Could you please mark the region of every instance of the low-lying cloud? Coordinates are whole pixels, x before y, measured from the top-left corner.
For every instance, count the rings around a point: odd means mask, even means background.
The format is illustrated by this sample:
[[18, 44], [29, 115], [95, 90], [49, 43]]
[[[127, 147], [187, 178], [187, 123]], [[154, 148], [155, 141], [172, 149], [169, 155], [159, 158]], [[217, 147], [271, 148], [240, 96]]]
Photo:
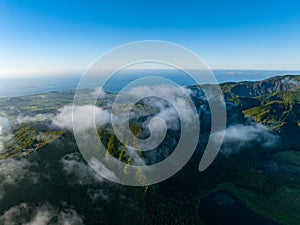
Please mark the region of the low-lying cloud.
[[[73, 118], [76, 118], [76, 121], [80, 121], [80, 127], [76, 129], [82, 132], [88, 130], [96, 125], [101, 126], [106, 124], [111, 123], [111, 112], [105, 109], [91, 105], [75, 106], [67, 105], [57, 110], [59, 112], [54, 116], [52, 120], [52, 124], [59, 128], [64, 129], [69, 131], [73, 131]], [[169, 98], [171, 95], [177, 107], [181, 109], [181, 115], [185, 120], [185, 122], [193, 122], [189, 121], [192, 111], [187, 105], [186, 96], [192, 93], [191, 89], [187, 89], [182, 87], [176, 88], [164, 85], [159, 86], [141, 86], [133, 88], [128, 92], [129, 95], [142, 96], [146, 95], [163, 97]], [[164, 101], [157, 98], [152, 98], [150, 97], [145, 100], [149, 106], [159, 109], [159, 111], [156, 115], [164, 120], [167, 124], [168, 128], [175, 130], [179, 129], [179, 121], [178, 112], [171, 106]], [[96, 95], [100, 93], [99, 97], [105, 97], [106, 93], [101, 89], [97, 89], [91, 94]], [[161, 123], [153, 124], [153, 125], [157, 125], [157, 130], [161, 129]], [[88, 115], [95, 115], [95, 119], [91, 116]], [[30, 120], [30, 117], [25, 119]], [[122, 107], [126, 107], [126, 104]], [[39, 117], [43, 117], [41, 114]], [[50, 117], [52, 115], [46, 115]], [[123, 115], [117, 115], [121, 117]], [[137, 114], [136, 117], [140, 117]]]
[[[67, 155], [66, 155], [59, 161], [61, 162], [63, 171], [68, 175], [73, 177], [75, 182], [81, 185], [86, 185], [91, 184], [100, 183], [105, 181], [103, 177], [104, 176], [113, 180], [117, 181], [119, 180], [116, 176], [114, 172], [110, 170], [103, 164], [99, 161], [95, 159], [90, 160], [90, 164], [94, 166], [92, 167], [83, 160], [80, 156], [79, 153], [72, 153]], [[96, 172], [93, 168], [94, 168], [99, 172]]]
[[108, 192], [102, 189], [98, 189], [90, 188], [92, 189], [88, 189], [87, 193], [90, 198], [94, 201], [96, 201], [100, 199], [102, 200], [109, 201], [110, 197]]
[[98, 98], [98, 99], [100, 98], [104, 98], [108, 95], [107, 94], [103, 88], [104, 87], [100, 87], [98, 88], [97, 88], [89, 94], [91, 94], [91, 95]]
[[33, 116], [18, 116], [16, 120], [16, 121], [18, 124], [25, 123], [40, 122], [48, 120], [52, 120], [54, 116], [54, 114], [49, 113], [47, 114], [37, 114]]
[[[78, 106], [76, 106], [68, 105], [63, 107], [58, 110], [58, 114], [53, 118], [52, 123], [54, 125], [62, 129], [65, 129], [69, 131], [73, 131], [73, 117], [77, 117], [76, 118], [77, 121], [81, 121], [80, 123], [80, 127], [76, 129], [80, 131], [85, 131], [95, 126], [95, 123], [100, 126], [106, 124], [110, 122], [110, 114], [107, 110], [103, 110], [102, 108], [90, 105]], [[89, 115], [93, 115], [93, 112], [95, 112], [95, 118], [89, 116]]]
[[97, 172], [98, 173], [99, 173], [110, 180], [112, 180], [116, 182], [119, 181], [119, 180], [113, 171], [107, 168], [103, 163], [98, 160], [97, 160], [94, 158], [92, 158], [89, 162]]
[[[137, 96], [153, 96], [146, 99], [144, 101], [148, 106], [159, 109], [159, 112], [155, 116], [162, 118], [165, 123], [169, 129], [175, 130], [179, 130], [180, 120], [180, 116], [183, 118], [185, 123], [194, 123], [189, 119], [192, 118], [191, 114], [194, 113], [190, 106], [189, 106], [188, 102], [186, 98], [192, 94], [192, 90], [182, 87], [174, 87], [166, 85], [161, 85], [157, 86], [141, 86], [133, 88], [127, 93]], [[161, 130], [163, 125], [158, 119], [155, 123], [152, 124], [153, 131], [157, 130]], [[171, 104], [162, 100], [165, 99], [169, 99], [172, 98], [174, 104], [177, 108], [181, 110], [181, 116]], [[150, 117], [145, 123], [146, 126], [151, 118]]]
[[10, 124], [8, 119], [5, 117], [0, 117], [0, 134], [1, 136], [4, 132], [6, 130], [10, 128]]
[[[234, 153], [237, 153], [252, 144], [258, 144], [264, 148], [273, 148], [277, 146], [279, 139], [279, 137], [275, 135], [268, 131], [266, 127], [260, 124], [256, 124], [244, 125], [239, 124], [237, 125], [232, 125], [227, 128], [225, 132], [225, 136], [222, 147], [221, 151], [226, 157]], [[216, 139], [221, 138], [222, 132], [217, 132], [212, 134], [212, 138]]]
[[26, 203], [22, 203], [15, 206], [6, 211], [3, 215], [0, 216], [0, 223], [4, 225], [20, 225], [18, 224], [27, 225], [83, 225], [83, 219], [76, 211], [72, 209], [66, 208], [60, 211], [54, 208], [53, 206], [46, 204], [36, 207], [34, 207]]
[[103, 182], [103, 177], [96, 172], [84, 161], [83, 160], [78, 153], [72, 153], [65, 156], [61, 159], [62, 167], [63, 165], [63, 170], [67, 175], [71, 175], [75, 178], [75, 182], [81, 185], [84, 185], [96, 183]]
[[300, 82], [298, 80], [292, 79], [288, 77], [286, 77], [280, 81], [284, 84], [294, 85], [296, 86], [300, 85]]
[[37, 164], [35, 163], [29, 162], [28, 160], [24, 159], [16, 160], [18, 159], [7, 158], [9, 159], [4, 159], [0, 161], [0, 181], [1, 179], [0, 186], [0, 200], [2, 199], [5, 194], [6, 190], [9, 186], [13, 186], [18, 185], [18, 181], [25, 180], [29, 181], [34, 184], [38, 182], [38, 174], [33, 171], [32, 168], [37, 166]]
[[133, 95], [140, 96], [148, 95], [148, 96], [152, 95], [153, 96], [169, 97], [171, 96], [180, 97], [184, 96], [184, 92], [187, 94], [192, 94], [192, 90], [179, 86], [180, 87], [175, 87], [168, 85], [157, 85], [155, 86], [138, 86], [131, 89], [130, 90], [128, 93]]
[[5, 117], [1, 117], [0, 115], [0, 153], [3, 152], [5, 152], [5, 142], [9, 141], [12, 137], [11, 133], [9, 132], [10, 128], [10, 124], [9, 120]]

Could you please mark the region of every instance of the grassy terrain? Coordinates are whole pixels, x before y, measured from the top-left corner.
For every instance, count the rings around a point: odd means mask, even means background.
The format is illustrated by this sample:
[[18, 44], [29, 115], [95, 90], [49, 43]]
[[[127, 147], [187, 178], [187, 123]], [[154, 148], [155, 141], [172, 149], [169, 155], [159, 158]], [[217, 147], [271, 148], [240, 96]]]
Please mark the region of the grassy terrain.
[[225, 189], [230, 191], [249, 207], [253, 211], [265, 217], [273, 220], [281, 224], [290, 225], [298, 225], [300, 218], [299, 212], [300, 206], [300, 200], [295, 196], [300, 196], [300, 192], [299, 188], [294, 188], [283, 185], [275, 192], [270, 196], [267, 197], [256, 193], [252, 191], [238, 186], [232, 183], [222, 183], [215, 189], [212, 192]]
[[[248, 206], [252, 210], [259, 214], [285, 225], [300, 225], [300, 151], [283, 151], [278, 148], [272, 152], [258, 147], [259, 152], [250, 150], [245, 147], [248, 153], [237, 157], [231, 156], [223, 161], [221, 166], [206, 177], [202, 173], [192, 176], [194, 168], [186, 168], [186, 176], [180, 176], [169, 179], [169, 185], [160, 184], [148, 187], [147, 181], [141, 172], [134, 175], [144, 187], [135, 192], [122, 186], [116, 195], [118, 199], [122, 194], [126, 194], [133, 199], [136, 193], [143, 199], [148, 200], [145, 204], [141, 201], [136, 211], [141, 216], [153, 221], [168, 222], [172, 221], [176, 224], [200, 224], [196, 207], [188, 196], [191, 190], [196, 190], [195, 185], [202, 185], [203, 189], [195, 193], [197, 200], [212, 192], [223, 189], [229, 190]], [[299, 135], [300, 113], [300, 95], [293, 85], [287, 84], [282, 84], [281, 80], [286, 77], [276, 77], [264, 81], [254, 82], [227, 83], [221, 85], [227, 101], [233, 103], [245, 121], [249, 117], [256, 121], [265, 125], [283, 140], [290, 144], [296, 150]], [[71, 133], [60, 130], [55, 130], [44, 124], [44, 120], [33, 123], [12, 125], [12, 139], [6, 143], [7, 152], [0, 155], [0, 159], [11, 157], [23, 157], [42, 148], [47, 149], [47, 145], [60, 137], [74, 141]], [[73, 102], [73, 92], [67, 92], [63, 93], [53, 92], [49, 94], [0, 99], [0, 112], [2, 111], [10, 118], [15, 119], [19, 116], [34, 116], [38, 114], [56, 114], [58, 109]], [[107, 149], [107, 155], [111, 155], [125, 163], [124, 170], [124, 176], [128, 175], [128, 165], [133, 164], [135, 155], [126, 151], [126, 146], [118, 141], [117, 137], [112, 133], [111, 128], [98, 129], [100, 137]], [[133, 121], [129, 126], [134, 135], [138, 137], [141, 132], [140, 121]], [[117, 206], [116, 215], [123, 215], [113, 219], [126, 218], [128, 212], [123, 209], [129, 206], [124, 204]], [[113, 95], [109, 95], [106, 99], [99, 101], [97, 105], [108, 109]], [[266, 159], [276, 165], [273, 169], [264, 169]], [[143, 116], [149, 116], [143, 113], [144, 105], [140, 103], [135, 106]], [[300, 77], [288, 76], [288, 78], [300, 81]], [[144, 157], [145, 152], [137, 151], [139, 157]], [[204, 104], [203, 100], [199, 98], [198, 104]], [[205, 182], [197, 184], [197, 179]], [[119, 204], [117, 199], [113, 204]], [[158, 112], [152, 109], [154, 114]], [[136, 219], [134, 214], [132, 221]], [[235, 113], [229, 111], [230, 115]], [[149, 109], [145, 110], [149, 114]]]
[[246, 116], [250, 116], [256, 121], [264, 124], [274, 130], [280, 130], [280, 128], [288, 123], [294, 123], [298, 125], [300, 121], [299, 108], [300, 110], [300, 92], [285, 91], [273, 94], [260, 96], [255, 98], [261, 103], [257, 106], [243, 111]]
[[7, 143], [6, 144], [6, 152], [2, 154], [0, 154], [0, 159], [6, 158], [9, 157], [16, 157], [20, 158], [30, 154], [31, 153], [40, 149], [46, 145], [54, 141], [66, 132], [64, 131], [54, 131], [40, 132], [29, 126], [25, 126], [16, 130], [14, 134], [13, 133], [13, 138]]
[[[286, 225], [299, 225], [300, 217], [300, 152], [294, 151], [287, 151], [281, 152], [274, 153], [270, 159], [280, 167], [274, 171], [270, 172], [265, 171], [258, 176], [253, 175], [253, 177], [249, 176], [248, 175], [247, 180], [253, 180], [249, 183], [253, 183], [256, 187], [249, 188], [244, 182], [243, 179], [236, 181], [220, 183], [217, 187], [213, 189], [201, 196], [202, 198], [216, 191], [225, 189], [230, 191], [249, 207], [250, 209], [263, 216], [278, 222], [278, 223]], [[274, 190], [266, 194], [260, 193], [257, 189], [269, 188], [270, 186], [274, 186]], [[273, 177], [276, 181], [272, 183], [265, 182], [261, 182], [258, 180], [262, 180], [262, 177]]]

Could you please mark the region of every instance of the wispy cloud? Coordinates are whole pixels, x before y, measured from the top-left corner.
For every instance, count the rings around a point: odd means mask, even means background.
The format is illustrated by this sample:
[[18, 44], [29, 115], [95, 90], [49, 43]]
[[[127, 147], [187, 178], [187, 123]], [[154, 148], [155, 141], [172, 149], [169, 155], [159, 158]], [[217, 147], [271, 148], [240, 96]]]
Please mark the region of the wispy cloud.
[[10, 124], [9, 120], [5, 117], [1, 117], [0, 115], [0, 153], [3, 152], [5, 152], [5, 142], [11, 140], [12, 136], [10, 132]]
[[37, 114], [33, 116], [18, 116], [16, 120], [16, 122], [20, 124], [23, 123], [41, 122], [48, 120], [52, 120], [54, 116], [54, 114], [46, 113], [48, 114]]
[[69, 208], [65, 208], [60, 211], [56, 209], [52, 206], [48, 204], [46, 204], [36, 207], [32, 206], [27, 203], [22, 203], [13, 207], [8, 210], [2, 215], [0, 216], [0, 220], [1, 224], [6, 225], [20, 225], [18, 224], [27, 225], [83, 225], [83, 218], [74, 210]]
[[286, 77], [280, 81], [284, 84], [285, 84], [297, 86], [300, 85], [300, 82], [297, 80], [293, 79], [289, 77]]
[[92, 96], [99, 98], [103, 98], [107, 96], [107, 94], [103, 88], [102, 87], [98, 87], [100, 88], [97, 88], [89, 94], [93, 95]]
[[[58, 114], [53, 118], [52, 123], [54, 125], [62, 129], [65, 129], [69, 131], [73, 131], [73, 117], [76, 117], [78, 122], [79, 120], [81, 125], [78, 129], [82, 131], [85, 131], [91, 128], [96, 125], [100, 125], [100, 126], [110, 122], [110, 114], [107, 110], [103, 110], [102, 108], [90, 105], [78, 106], [66, 105], [58, 110]], [[93, 112], [95, 112], [95, 118], [89, 116], [89, 115], [93, 115]]]
[[63, 167], [63, 171], [68, 175], [74, 176], [76, 184], [77, 183], [83, 185], [96, 183], [103, 182], [103, 177], [96, 172], [84, 161], [83, 160], [78, 153], [74, 153], [66, 155], [62, 158], [60, 162], [61, 162]]
[[94, 201], [96, 201], [100, 199], [107, 201], [109, 201], [110, 197], [109, 198], [109, 193], [106, 191], [102, 189], [94, 189], [92, 188], [87, 191], [89, 192], [87, 192], [89, 197]]
[[0, 199], [5, 195], [6, 189], [10, 186], [18, 185], [18, 182], [25, 179], [35, 184], [36, 183], [38, 182], [39, 176], [37, 173], [33, 172], [32, 168], [37, 166], [37, 164], [35, 163], [30, 162], [26, 159], [20, 159], [20, 160], [9, 158], [10, 159], [5, 159], [0, 161], [0, 181], [1, 179], [0, 186]]
[[[260, 124], [255, 124], [245, 125], [239, 124], [237, 125], [232, 125], [227, 128], [225, 132], [225, 136], [221, 152], [226, 156], [228, 156], [234, 153], [237, 153], [253, 144], [258, 144], [264, 148], [273, 148], [277, 146], [279, 139], [279, 137], [275, 135], [268, 131], [266, 127]], [[221, 132], [217, 132], [211, 135], [215, 139], [220, 138]]]
[[[155, 114], [156, 117], [160, 117], [166, 124], [168, 128], [174, 130], [178, 130], [180, 125], [180, 117], [184, 118], [184, 122], [189, 123], [194, 122], [189, 119], [194, 117], [190, 115], [194, 113], [191, 109], [186, 98], [193, 93], [191, 90], [183, 87], [176, 87], [165, 85], [158, 85], [156, 86], [141, 86], [133, 88], [129, 91], [129, 94], [137, 96], [154, 96], [148, 98], [144, 100], [145, 104], [149, 107], [158, 109], [158, 113]], [[163, 125], [160, 120], [156, 120], [151, 124], [154, 132], [156, 130], [161, 130]], [[167, 99], [171, 99], [172, 99], [174, 106], [167, 102]], [[144, 124], [146, 126], [152, 118], [150, 116]], [[180, 115], [179, 114], [174, 107], [175, 106], [181, 110]], [[166, 101], [162, 100], [166, 98]]]

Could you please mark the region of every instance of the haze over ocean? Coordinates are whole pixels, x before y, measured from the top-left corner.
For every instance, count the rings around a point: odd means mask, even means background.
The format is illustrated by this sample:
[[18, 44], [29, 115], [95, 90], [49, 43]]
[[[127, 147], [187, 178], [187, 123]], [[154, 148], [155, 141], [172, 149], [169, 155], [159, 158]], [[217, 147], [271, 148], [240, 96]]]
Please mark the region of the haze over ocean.
[[[0, 78], [0, 98], [7, 97], [13, 97], [27, 95], [41, 94], [53, 91], [63, 92], [76, 89], [78, 83], [82, 75], [80, 74], [74, 74], [72, 75], [60, 75], [44, 76], [36, 77], [38, 76], [27, 77], [4, 77]], [[256, 81], [265, 79], [269, 77], [281, 75], [299, 75], [300, 71], [277, 71], [269, 70], [265, 71], [259, 70], [215, 70], [214, 73], [219, 83], [229, 82], [250, 81]], [[117, 92], [128, 83], [140, 77], [140, 72], [133, 72], [128, 74], [119, 79], [121, 77], [115, 77], [113, 80], [117, 82], [109, 82], [105, 87], [106, 90], [110, 92]], [[161, 73], [156, 71], [152, 74], [161, 76], [172, 80], [180, 85], [191, 85], [195, 83], [187, 76], [183, 76], [176, 71], [172, 71]], [[96, 83], [92, 79], [86, 88], [93, 89], [97, 87]], [[149, 74], [143, 74], [148, 76]]]

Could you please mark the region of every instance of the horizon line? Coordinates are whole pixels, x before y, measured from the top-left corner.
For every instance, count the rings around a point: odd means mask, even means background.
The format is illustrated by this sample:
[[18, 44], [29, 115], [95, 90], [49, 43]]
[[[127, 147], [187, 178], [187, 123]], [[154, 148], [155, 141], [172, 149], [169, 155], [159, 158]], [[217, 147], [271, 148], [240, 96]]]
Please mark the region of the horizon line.
[[[63, 75], [61, 76], [67, 75], [65, 76], [83, 74], [87, 71], [85, 70], [76, 70], [72, 71], [66, 71], [52, 72], [48, 71], [40, 72], [35, 71], [31, 72], [17, 73], [1, 73], [0, 71], [0, 78], [4, 77], [8, 77], [31, 76], [43, 75], [56, 76]], [[275, 71], [284, 72], [299, 72], [300, 74], [300, 69], [246, 69], [248, 68], [242, 69], [230, 69], [214, 68], [210, 68], [207, 70], [215, 71], [262, 71], [262, 72], [266, 71], [273, 72], [271, 71], [277, 72]], [[184, 69], [170, 68], [131, 68], [126, 70], [130, 71], [130, 70], [134, 71], [138, 71], [149, 70], [147, 71], [153, 70], [157, 71], [162, 70], [193, 70], [193, 71], [197, 70], [201, 71], [202, 70], [206, 70], [206, 69], [185, 68]], [[105, 71], [116, 70], [115, 69], [108, 69], [103, 69], [97, 71]], [[231, 74], [226, 74], [229, 75], [233, 75]]]

